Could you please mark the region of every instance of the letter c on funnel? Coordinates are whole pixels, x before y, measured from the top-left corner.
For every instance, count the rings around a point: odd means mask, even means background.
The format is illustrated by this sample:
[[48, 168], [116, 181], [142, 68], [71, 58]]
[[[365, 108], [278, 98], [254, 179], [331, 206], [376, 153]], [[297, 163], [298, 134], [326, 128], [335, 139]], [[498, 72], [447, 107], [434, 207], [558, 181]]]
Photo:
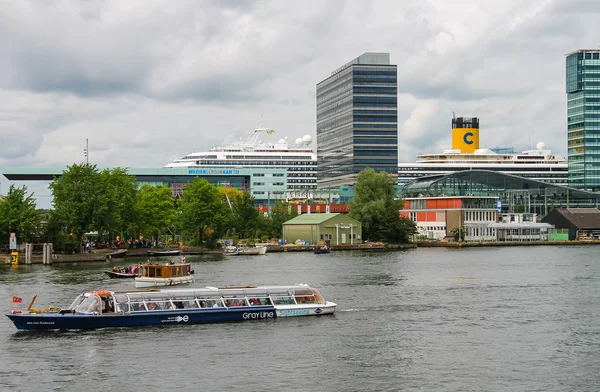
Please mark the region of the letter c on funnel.
[[469, 145], [473, 144], [473, 140], [469, 139], [472, 138], [474, 136], [472, 132], [468, 132], [464, 134], [463, 139], [464, 143], [468, 145]]

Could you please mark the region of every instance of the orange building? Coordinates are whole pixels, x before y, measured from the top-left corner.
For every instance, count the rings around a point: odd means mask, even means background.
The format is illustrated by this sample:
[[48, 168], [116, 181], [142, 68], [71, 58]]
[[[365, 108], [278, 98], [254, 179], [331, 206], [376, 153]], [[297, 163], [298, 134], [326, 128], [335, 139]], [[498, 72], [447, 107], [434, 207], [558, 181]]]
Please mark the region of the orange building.
[[440, 240], [449, 235], [454, 228], [462, 228], [465, 233], [465, 241], [491, 240], [495, 239], [495, 232], [487, 226], [498, 221], [498, 198], [481, 196], [455, 196], [451, 197], [432, 197], [406, 198], [404, 208], [400, 211], [400, 215], [415, 221], [420, 236]]

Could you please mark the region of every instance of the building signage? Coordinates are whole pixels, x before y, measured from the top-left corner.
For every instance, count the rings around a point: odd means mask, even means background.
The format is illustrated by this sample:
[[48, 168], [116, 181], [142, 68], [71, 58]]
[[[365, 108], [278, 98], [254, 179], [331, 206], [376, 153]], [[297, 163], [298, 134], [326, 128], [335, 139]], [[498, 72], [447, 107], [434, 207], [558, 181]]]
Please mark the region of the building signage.
[[331, 71], [331, 75], [334, 75], [346, 69], [352, 65], [352, 62], [349, 63], [339, 68], [332, 72]]
[[9, 249], [14, 250], [18, 249], [17, 248], [17, 246], [16, 233], [12, 232], [10, 234]]
[[188, 172], [189, 175], [239, 175], [240, 172], [239, 169], [189, 169]]
[[497, 210], [500, 212], [502, 212], [502, 202], [501, 200], [497, 200]]

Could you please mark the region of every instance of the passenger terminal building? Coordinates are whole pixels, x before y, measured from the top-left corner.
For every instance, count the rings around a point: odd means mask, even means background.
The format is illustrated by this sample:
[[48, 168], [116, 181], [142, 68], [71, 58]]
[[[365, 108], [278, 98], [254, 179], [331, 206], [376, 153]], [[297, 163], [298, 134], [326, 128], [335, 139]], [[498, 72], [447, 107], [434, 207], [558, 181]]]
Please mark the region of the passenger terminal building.
[[[192, 181], [197, 177], [203, 178], [217, 187], [233, 188], [249, 192], [255, 199], [257, 204], [272, 205], [278, 200], [285, 200], [287, 169], [244, 168], [234, 169], [219, 168], [209, 169], [185, 168], [126, 168], [128, 174], [133, 175], [140, 184], [163, 185], [170, 187], [174, 197], [179, 196], [184, 185]], [[52, 168], [48, 169], [36, 168], [4, 168], [1, 173], [10, 181], [51, 181], [56, 177], [60, 177], [67, 168]]]

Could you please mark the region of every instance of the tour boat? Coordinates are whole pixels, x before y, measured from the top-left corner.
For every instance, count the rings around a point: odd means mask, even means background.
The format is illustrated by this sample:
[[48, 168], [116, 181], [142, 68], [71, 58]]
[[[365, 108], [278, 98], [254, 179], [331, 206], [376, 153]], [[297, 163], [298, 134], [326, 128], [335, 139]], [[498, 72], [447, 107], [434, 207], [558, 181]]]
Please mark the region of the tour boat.
[[180, 284], [193, 283], [194, 281], [193, 271], [189, 263], [185, 263], [173, 264], [169, 263], [164, 265], [150, 264], [146, 264], [140, 265], [139, 272], [135, 279], [135, 287], [140, 288], [177, 285]]
[[331, 301], [326, 301], [318, 290], [305, 284], [297, 284], [286, 286], [237, 286], [173, 289], [157, 289], [122, 291], [93, 291], [79, 295], [68, 308], [60, 310], [50, 307], [48, 311], [31, 311], [31, 306], [24, 312], [14, 310], [7, 315], [19, 330], [45, 330], [88, 329], [178, 324], [190, 324], [239, 321], [299, 316], [316, 316], [334, 313], [337, 305]]

